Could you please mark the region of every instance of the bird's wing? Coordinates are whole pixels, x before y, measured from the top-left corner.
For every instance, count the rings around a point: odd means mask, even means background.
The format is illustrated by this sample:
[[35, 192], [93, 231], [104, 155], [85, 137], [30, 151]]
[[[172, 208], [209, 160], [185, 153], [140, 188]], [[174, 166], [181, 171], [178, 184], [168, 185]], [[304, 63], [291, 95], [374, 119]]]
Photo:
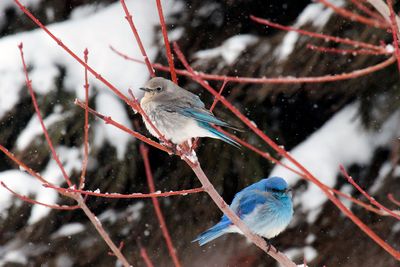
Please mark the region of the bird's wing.
[[255, 190], [251, 190], [246, 192], [239, 197], [238, 202], [237, 209], [236, 213], [242, 218], [246, 215], [250, 213], [259, 205], [260, 205], [264, 204], [270, 200], [268, 199], [274, 197], [268, 193], [264, 191]]

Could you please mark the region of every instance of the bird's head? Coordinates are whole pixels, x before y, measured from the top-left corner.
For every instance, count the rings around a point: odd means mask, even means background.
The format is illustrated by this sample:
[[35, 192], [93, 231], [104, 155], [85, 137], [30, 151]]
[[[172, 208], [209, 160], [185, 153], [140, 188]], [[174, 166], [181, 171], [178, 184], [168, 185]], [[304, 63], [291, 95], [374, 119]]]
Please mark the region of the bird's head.
[[288, 186], [287, 182], [282, 178], [278, 177], [271, 177], [264, 180], [265, 191], [272, 193], [272, 195], [279, 197], [282, 197], [290, 195], [291, 190]]
[[166, 94], [173, 89], [173, 88], [175, 84], [171, 81], [162, 77], [155, 77], [151, 79], [143, 86], [145, 87], [139, 88], [144, 91], [145, 91], [145, 93], [144, 97], [147, 98], [152, 98], [159, 95]]

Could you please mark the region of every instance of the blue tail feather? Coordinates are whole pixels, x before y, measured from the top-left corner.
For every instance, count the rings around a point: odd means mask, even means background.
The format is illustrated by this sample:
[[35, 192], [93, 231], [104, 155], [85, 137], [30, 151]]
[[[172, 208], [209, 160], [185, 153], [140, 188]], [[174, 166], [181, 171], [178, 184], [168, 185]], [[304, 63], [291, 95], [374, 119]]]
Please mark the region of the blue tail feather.
[[206, 231], [201, 234], [195, 239], [191, 242], [198, 242], [200, 246], [202, 246], [211, 241], [217, 238], [226, 233], [224, 230], [230, 225], [230, 221], [221, 221], [221, 222], [210, 228]]
[[234, 140], [224, 134], [220, 132], [216, 129], [212, 127], [209, 123], [202, 122], [198, 122], [201, 127], [206, 129], [212, 133], [217, 137], [223, 141], [235, 147], [240, 149], [240, 144]]

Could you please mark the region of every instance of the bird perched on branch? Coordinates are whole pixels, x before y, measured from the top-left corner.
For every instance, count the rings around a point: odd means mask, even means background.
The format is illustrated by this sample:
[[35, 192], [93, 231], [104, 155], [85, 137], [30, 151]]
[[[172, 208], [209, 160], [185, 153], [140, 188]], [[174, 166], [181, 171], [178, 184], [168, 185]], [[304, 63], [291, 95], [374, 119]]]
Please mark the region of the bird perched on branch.
[[[241, 145], [212, 126], [214, 125], [231, 128], [237, 130], [237, 129], [226, 122], [215, 117], [210, 111], [206, 109], [204, 104], [198, 96], [178, 86], [171, 81], [161, 77], [154, 77], [147, 82], [141, 90], [145, 91], [145, 95], [141, 100], [141, 106], [153, 124], [164, 137], [173, 143], [178, 145], [193, 138], [200, 137], [209, 137], [219, 139], [231, 145], [238, 147]], [[146, 119], [143, 118], [145, 124], [150, 133], [154, 136], [158, 137], [156, 132]]]
[[[292, 219], [293, 214], [293, 210], [290, 190], [285, 180], [279, 177], [272, 177], [264, 179], [245, 188], [236, 194], [230, 206], [230, 207], [250, 229], [254, 233], [265, 238], [270, 239], [276, 236], [284, 230]], [[225, 214], [220, 221], [220, 222], [198, 236], [193, 242], [198, 242], [201, 246], [227, 233], [241, 233], [239, 229], [233, 224]]]

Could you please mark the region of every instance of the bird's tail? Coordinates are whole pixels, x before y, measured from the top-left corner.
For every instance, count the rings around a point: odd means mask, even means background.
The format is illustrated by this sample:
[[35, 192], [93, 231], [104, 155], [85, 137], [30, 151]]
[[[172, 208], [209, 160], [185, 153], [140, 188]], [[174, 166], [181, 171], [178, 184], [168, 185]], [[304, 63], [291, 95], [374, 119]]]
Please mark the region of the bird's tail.
[[202, 246], [207, 243], [217, 238], [226, 233], [226, 229], [230, 224], [230, 222], [228, 221], [222, 221], [201, 234], [195, 239], [191, 242], [198, 242], [200, 246]]
[[214, 128], [208, 123], [203, 122], [199, 122], [200, 126], [201, 126], [209, 131], [213, 134], [219, 139], [235, 147], [240, 149], [241, 145], [237, 142], [231, 138]]

